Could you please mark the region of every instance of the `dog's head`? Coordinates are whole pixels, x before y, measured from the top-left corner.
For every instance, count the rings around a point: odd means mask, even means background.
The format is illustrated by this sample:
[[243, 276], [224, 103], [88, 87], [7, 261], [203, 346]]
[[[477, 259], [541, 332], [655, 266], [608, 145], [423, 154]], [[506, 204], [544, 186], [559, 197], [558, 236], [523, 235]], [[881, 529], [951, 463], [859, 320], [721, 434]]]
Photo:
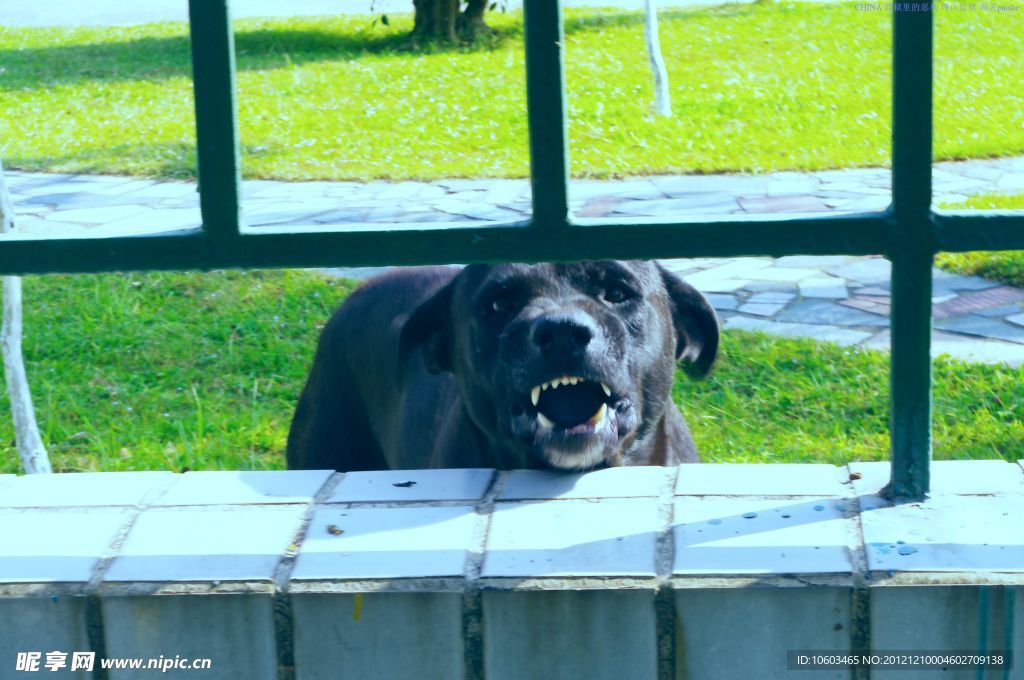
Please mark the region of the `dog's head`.
[[471, 419], [505, 451], [514, 451], [523, 466], [539, 464], [566, 470], [582, 470], [627, 462], [631, 450], [648, 439], [667, 408], [673, 408], [669, 398], [676, 360], [682, 360], [689, 374], [702, 377], [709, 371], [717, 353], [719, 333], [715, 312], [699, 292], [653, 262], [604, 261], [563, 264], [470, 265], [411, 314], [403, 329], [402, 341], [405, 352], [421, 348], [429, 371], [454, 373]]

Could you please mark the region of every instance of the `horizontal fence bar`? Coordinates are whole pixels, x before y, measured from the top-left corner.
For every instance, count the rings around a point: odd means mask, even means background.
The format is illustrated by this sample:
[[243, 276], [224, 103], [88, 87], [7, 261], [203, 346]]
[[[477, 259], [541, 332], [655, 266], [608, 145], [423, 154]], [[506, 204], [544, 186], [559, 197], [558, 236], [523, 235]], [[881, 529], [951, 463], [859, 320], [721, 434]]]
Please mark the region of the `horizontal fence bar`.
[[527, 108], [529, 129], [534, 224], [548, 232], [565, 227], [568, 219], [569, 157], [568, 146], [566, 94], [564, 64], [564, 39], [561, 0], [524, 0]]
[[414, 225], [386, 229], [335, 231], [328, 227], [300, 231], [263, 229], [246, 232], [228, 242], [210, 238], [198, 229], [174, 234], [95, 238], [0, 239], [0, 274], [70, 273], [127, 270], [177, 270], [254, 267], [334, 267], [516, 261], [530, 262], [599, 259], [644, 259], [686, 257], [774, 256], [786, 254], [869, 254], [885, 252], [891, 225], [885, 213], [844, 217], [653, 224], [620, 222], [578, 225], [554, 232], [543, 239], [529, 238], [525, 223], [437, 229]]
[[1005, 250], [1024, 249], [1024, 211], [996, 210], [984, 211], [943, 211], [935, 213], [932, 217], [934, 238], [937, 249], [941, 251], [962, 252], [977, 250]]
[[189, 8], [195, 104], [200, 206], [204, 227], [214, 238], [230, 238], [238, 235], [240, 222], [240, 153], [237, 123], [234, 40], [228, 0], [190, 0]]

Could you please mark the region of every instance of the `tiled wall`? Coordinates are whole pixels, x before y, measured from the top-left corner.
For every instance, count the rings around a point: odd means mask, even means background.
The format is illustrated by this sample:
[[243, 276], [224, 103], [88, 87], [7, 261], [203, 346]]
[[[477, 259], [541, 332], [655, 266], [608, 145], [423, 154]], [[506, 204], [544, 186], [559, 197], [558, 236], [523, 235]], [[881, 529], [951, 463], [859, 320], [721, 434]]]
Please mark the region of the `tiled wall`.
[[[459, 470], [368, 472], [152, 472], [0, 477], [0, 678], [14, 677], [17, 653], [96, 650], [98, 657], [211, 658], [211, 671], [148, 671], [162, 676], [255, 679], [528, 678], [788, 678], [787, 651], [1018, 649], [1024, 650], [1024, 596], [1024, 470], [1002, 460], [934, 463], [932, 499], [895, 507], [877, 495], [887, 479], [889, 465], [708, 465], [620, 468], [579, 475], [527, 471]], [[851, 678], [850, 670], [801, 671], [799, 678]], [[144, 677], [144, 672], [108, 670], [110, 679]], [[936, 677], [933, 671], [903, 671], [891, 677]], [[61, 677], [105, 677], [64, 668]], [[942, 677], [976, 677], [971, 669], [951, 671]], [[1024, 678], [1023, 659], [1007, 677]]]

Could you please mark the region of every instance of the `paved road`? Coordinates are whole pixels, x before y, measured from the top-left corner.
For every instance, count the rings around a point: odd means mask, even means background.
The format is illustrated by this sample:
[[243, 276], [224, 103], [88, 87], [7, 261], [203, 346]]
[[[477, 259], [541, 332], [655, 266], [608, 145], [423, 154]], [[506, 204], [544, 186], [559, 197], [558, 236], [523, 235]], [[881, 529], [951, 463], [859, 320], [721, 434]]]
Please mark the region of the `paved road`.
[[[0, 25], [18, 26], [73, 25], [128, 25], [162, 21], [187, 21], [187, 0], [143, 0], [139, 2], [126, 2], [122, 0], [0, 0]], [[412, 0], [232, 0], [233, 17], [328, 15], [342, 13], [368, 13], [372, 10], [379, 13], [412, 12]], [[644, 0], [562, 0], [565, 7], [600, 6], [642, 10]], [[663, 0], [659, 6], [684, 6], [718, 4], [723, 0]], [[509, 8], [519, 8], [523, 0], [509, 0]]]
[[[889, 340], [889, 263], [880, 257], [793, 257], [668, 260], [664, 263], [704, 292], [718, 311], [726, 327], [809, 338], [874, 349], [887, 349]], [[634, 216], [719, 216], [725, 214], [834, 213], [883, 210], [889, 202], [890, 173], [884, 169], [851, 169], [802, 174], [789, 172], [753, 175], [643, 177], [618, 181], [573, 181], [570, 194], [572, 210], [580, 216], [620, 218]], [[293, 228], [342, 223], [486, 222], [524, 219], [530, 211], [529, 186], [525, 180], [482, 179], [423, 182], [246, 182], [244, 205], [247, 223], [254, 228], [286, 225]], [[195, 184], [103, 176], [76, 176], [9, 172], [8, 179], [15, 203], [18, 230], [39, 234], [125, 234], [143, 229], [154, 232], [194, 227], [200, 223]], [[934, 271], [935, 352], [969, 360], [1024, 365], [1024, 290], [980, 278]], [[937, 202], [954, 202], [976, 193], [1024, 190], [1024, 157], [937, 164], [933, 174]], [[374, 270], [337, 270], [337, 274], [362, 278]]]

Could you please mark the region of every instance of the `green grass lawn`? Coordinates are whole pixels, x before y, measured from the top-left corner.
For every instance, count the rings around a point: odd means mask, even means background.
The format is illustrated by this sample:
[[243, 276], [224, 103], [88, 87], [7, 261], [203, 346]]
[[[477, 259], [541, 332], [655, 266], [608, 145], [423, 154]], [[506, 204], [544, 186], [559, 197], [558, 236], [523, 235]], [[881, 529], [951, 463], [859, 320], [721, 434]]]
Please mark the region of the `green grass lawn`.
[[[43, 436], [57, 470], [234, 469], [283, 468], [283, 449], [292, 411], [310, 364], [319, 328], [353, 284], [312, 273], [292, 272], [52, 276], [25, 278], [25, 354]], [[721, 362], [710, 380], [695, 382], [680, 376], [675, 392], [707, 461], [831, 462], [885, 459], [888, 449], [887, 356], [881, 353], [853, 351], [811, 341], [774, 339], [749, 333], [727, 332]], [[1024, 439], [1024, 370], [940, 361], [936, 364], [935, 445], [938, 458], [1020, 458]], [[0, 399], [0, 473], [19, 470], [5, 394]]]
[[[857, 11], [852, 3], [763, 3], [661, 12], [661, 38], [672, 86], [676, 116], [666, 120], [650, 115], [651, 87], [639, 13], [610, 10], [566, 11], [568, 95], [574, 176], [593, 177], [654, 173], [752, 171], [883, 165], [889, 161], [891, 48], [890, 16], [883, 12]], [[498, 31], [492, 39], [474, 46], [403, 51], [410, 16], [394, 16], [389, 27], [354, 17], [237, 21], [238, 78], [244, 173], [250, 177], [293, 179], [389, 179], [473, 176], [526, 176], [528, 169], [521, 14], [491, 14], [489, 21]], [[195, 173], [194, 130], [187, 31], [181, 23], [137, 27], [49, 29], [0, 28], [0, 155], [10, 168], [188, 177]], [[937, 12], [936, 109], [936, 159], [1024, 154], [1024, 32], [1006, 26], [1017, 18], [994, 12]]]
[[[940, 253], [936, 260], [938, 266], [949, 271], [982, 276], [1017, 286], [1024, 286], [1024, 251], [980, 251], [964, 253]], [[964, 202], [942, 206], [951, 209], [1024, 209], [1024, 194], [1006, 195], [975, 195]]]

